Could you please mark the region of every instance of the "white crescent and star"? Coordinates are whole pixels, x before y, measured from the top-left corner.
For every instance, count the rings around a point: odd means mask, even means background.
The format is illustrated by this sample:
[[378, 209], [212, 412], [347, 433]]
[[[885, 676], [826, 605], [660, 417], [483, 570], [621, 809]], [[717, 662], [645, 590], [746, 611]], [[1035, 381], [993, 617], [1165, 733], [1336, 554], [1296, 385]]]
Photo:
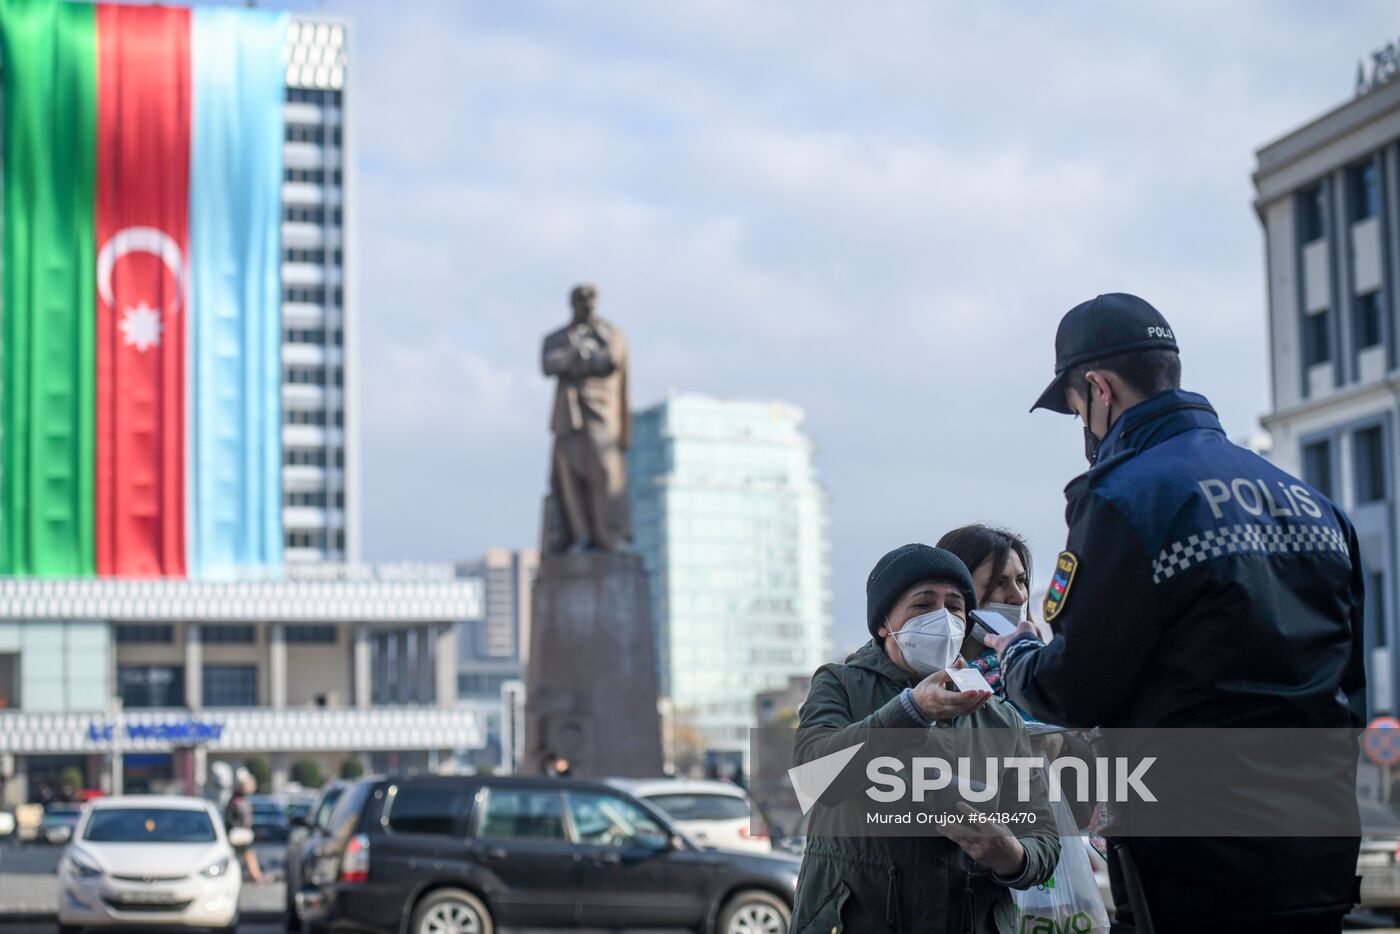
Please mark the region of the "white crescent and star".
[[[186, 281], [183, 252], [171, 236], [158, 228], [135, 226], [121, 229], [103, 245], [97, 256], [97, 283], [100, 296], [107, 306], [115, 309], [115, 298], [112, 285], [113, 274], [117, 261], [130, 253], [143, 252], [158, 257], [176, 280], [176, 296], [168, 309], [173, 313], [184, 304]], [[134, 306], [125, 306], [121, 311], [121, 320], [118, 326], [122, 333], [124, 344], [142, 352], [160, 343], [162, 325], [160, 312], [142, 301]]]

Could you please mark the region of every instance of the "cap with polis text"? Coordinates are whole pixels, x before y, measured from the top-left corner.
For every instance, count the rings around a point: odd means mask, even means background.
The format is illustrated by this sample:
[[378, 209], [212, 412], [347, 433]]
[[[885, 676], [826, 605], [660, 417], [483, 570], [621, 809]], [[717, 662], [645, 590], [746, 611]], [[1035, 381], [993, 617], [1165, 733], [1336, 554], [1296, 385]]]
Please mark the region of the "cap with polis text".
[[1031, 411], [1042, 408], [1063, 414], [1072, 414], [1064, 395], [1064, 382], [1072, 367], [1083, 363], [1130, 352], [1163, 349], [1180, 353], [1174, 334], [1163, 316], [1148, 301], [1128, 293], [1106, 293], [1076, 306], [1064, 315], [1058, 327], [1055, 342], [1055, 377], [1033, 405]]

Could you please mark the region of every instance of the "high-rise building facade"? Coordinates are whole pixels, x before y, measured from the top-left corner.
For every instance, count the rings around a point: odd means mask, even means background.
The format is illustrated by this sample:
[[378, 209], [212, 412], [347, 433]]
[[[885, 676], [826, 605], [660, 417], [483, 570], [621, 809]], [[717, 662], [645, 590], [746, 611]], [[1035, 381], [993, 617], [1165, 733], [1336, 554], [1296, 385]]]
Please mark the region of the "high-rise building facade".
[[661, 687], [677, 723], [699, 732], [713, 751], [747, 752], [755, 715], [755, 694], [784, 687], [793, 676], [808, 676], [829, 658], [833, 632], [827, 495], [818, 480], [812, 443], [803, 430], [803, 411], [781, 402], [718, 399], [694, 394], [673, 394], [663, 403], [636, 414], [628, 467], [637, 548], [646, 563], [651, 589]]
[[1357, 527], [1366, 575], [1367, 670], [1373, 711], [1394, 712], [1397, 699], [1396, 609], [1400, 602], [1396, 531], [1400, 516], [1396, 490], [1396, 431], [1400, 414], [1400, 331], [1395, 298], [1400, 282], [1400, 81], [1359, 89], [1358, 96], [1257, 151], [1255, 211], [1262, 223], [1266, 250], [1272, 410], [1262, 421], [1273, 437], [1271, 459], [1321, 490], [1346, 510]]
[[281, 228], [282, 248], [282, 514], [284, 554], [287, 561], [359, 560], [357, 411], [347, 403], [347, 389], [356, 383], [350, 351], [355, 347], [358, 299], [354, 276], [354, 172], [353, 124], [347, 87], [348, 48], [346, 24], [336, 21], [293, 19], [285, 46], [286, 86]]
[[538, 550], [491, 548], [478, 560], [457, 563], [456, 577], [479, 584], [484, 608], [480, 618], [458, 624], [457, 688], [459, 705], [476, 713], [485, 727], [485, 745], [467, 757], [464, 764], [513, 770], [520, 743], [517, 707], [523, 704], [524, 665], [528, 662], [533, 585], [539, 569]]
[[528, 661], [532, 592], [539, 565], [539, 552], [534, 549], [491, 548], [480, 560], [461, 562], [457, 565], [458, 577], [481, 579], [483, 585], [485, 612], [482, 621], [459, 633], [458, 644], [462, 663], [487, 659], [520, 662]]

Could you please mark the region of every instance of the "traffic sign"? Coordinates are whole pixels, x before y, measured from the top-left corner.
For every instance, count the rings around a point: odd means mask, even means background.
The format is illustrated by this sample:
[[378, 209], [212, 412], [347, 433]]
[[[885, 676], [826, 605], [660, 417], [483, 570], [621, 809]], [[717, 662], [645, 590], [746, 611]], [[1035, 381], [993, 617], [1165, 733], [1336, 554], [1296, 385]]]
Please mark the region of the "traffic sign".
[[1363, 735], [1363, 751], [1369, 760], [1379, 765], [1388, 766], [1400, 763], [1400, 720], [1390, 716], [1380, 716], [1371, 721]]

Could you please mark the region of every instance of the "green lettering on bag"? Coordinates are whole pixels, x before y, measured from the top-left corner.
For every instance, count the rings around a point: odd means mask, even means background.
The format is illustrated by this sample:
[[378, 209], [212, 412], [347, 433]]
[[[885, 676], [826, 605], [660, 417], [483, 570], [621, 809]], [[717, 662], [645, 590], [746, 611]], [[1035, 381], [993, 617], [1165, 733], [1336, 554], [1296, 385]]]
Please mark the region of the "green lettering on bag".
[[[1018, 934], [1092, 934], [1094, 927], [1094, 921], [1087, 912], [1077, 912], [1058, 924], [1052, 917], [1037, 915], [1027, 912], [1022, 916]], [[1027, 927], [1028, 922], [1031, 926]]]

